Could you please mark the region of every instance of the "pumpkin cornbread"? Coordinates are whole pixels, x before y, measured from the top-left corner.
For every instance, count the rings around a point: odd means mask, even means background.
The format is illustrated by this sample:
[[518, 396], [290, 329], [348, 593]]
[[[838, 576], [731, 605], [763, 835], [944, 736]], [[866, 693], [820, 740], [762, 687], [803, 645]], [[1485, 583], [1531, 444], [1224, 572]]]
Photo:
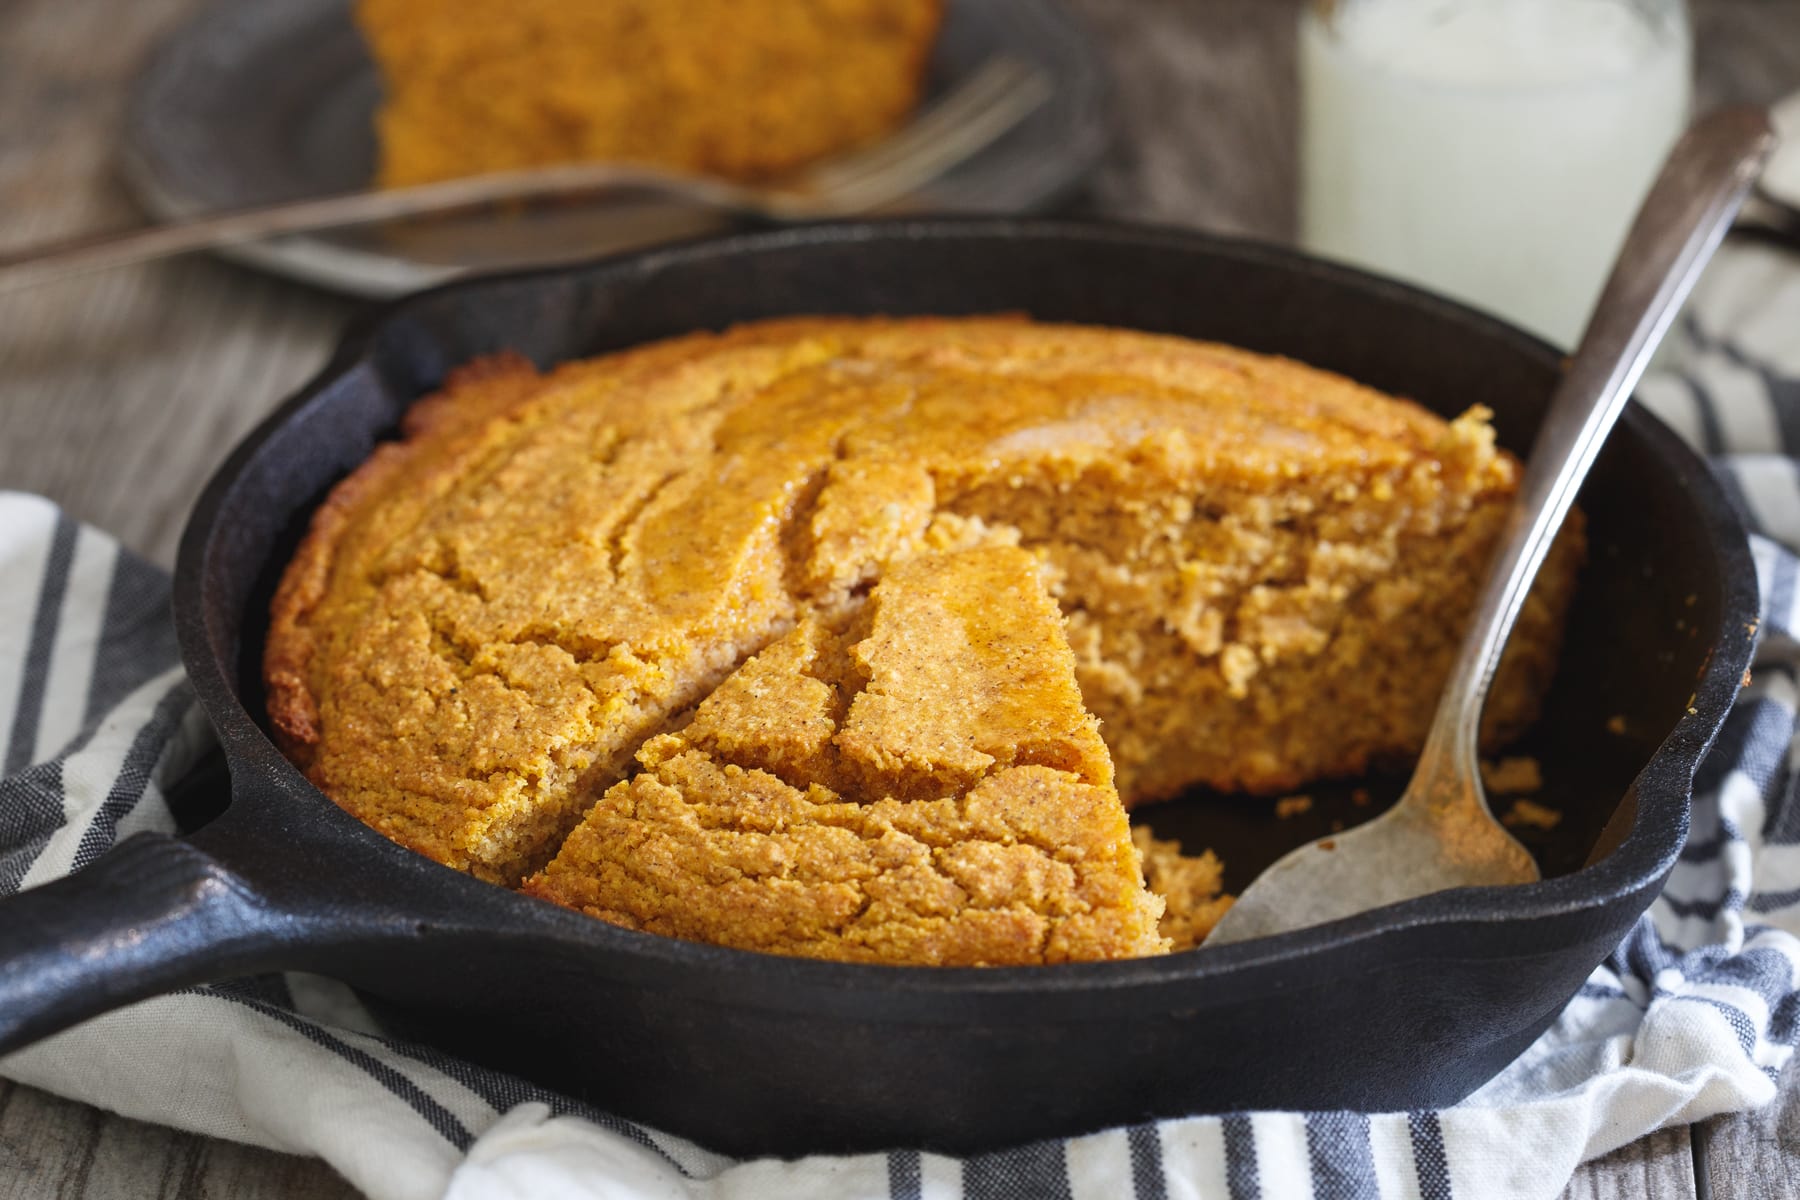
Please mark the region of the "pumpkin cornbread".
[[[1416, 752], [1519, 473], [1477, 410], [1451, 422], [1336, 376], [1247, 351], [1134, 332], [986, 319], [793, 319], [686, 337], [540, 372], [509, 356], [472, 363], [408, 412], [402, 431], [328, 498], [278, 590], [265, 662], [271, 718], [285, 749], [334, 801], [387, 835], [453, 867], [638, 927], [736, 945], [836, 958], [998, 963], [1153, 953], [1163, 945], [1115, 794], [1129, 806], [1193, 785], [1271, 793]], [[1515, 634], [1485, 714], [1492, 743], [1527, 724], [1550, 674], [1582, 541], [1576, 521], [1557, 544]], [[1202, 916], [1218, 896], [1190, 873], [1178, 887]]]
[[772, 176], [879, 139], [899, 124], [918, 101], [927, 57], [941, 20], [943, 0], [792, 0], [778, 5], [730, 0], [512, 0], [501, 6], [472, 0], [357, 0], [356, 18], [381, 72], [385, 95], [376, 120], [380, 152], [377, 182], [390, 187], [485, 172], [577, 160], [626, 160], [744, 179]]

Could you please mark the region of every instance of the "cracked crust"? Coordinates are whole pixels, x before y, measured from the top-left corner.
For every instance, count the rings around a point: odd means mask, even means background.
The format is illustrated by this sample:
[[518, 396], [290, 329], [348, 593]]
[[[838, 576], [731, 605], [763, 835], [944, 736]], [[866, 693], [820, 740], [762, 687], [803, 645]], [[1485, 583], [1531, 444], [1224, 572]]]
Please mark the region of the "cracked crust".
[[[1449, 424], [1415, 406], [1291, 362], [1171, 337], [990, 319], [794, 319], [681, 338], [540, 373], [516, 356], [485, 360], [453, 375], [321, 508], [277, 595], [266, 659], [270, 716], [284, 748], [338, 804], [391, 837], [451, 866], [511, 887], [542, 870], [597, 801], [670, 783], [666, 736], [685, 737], [759, 674], [816, 684], [817, 712], [740, 707], [690, 748], [706, 764], [824, 803], [955, 804], [1010, 770], [1138, 803], [1193, 785], [1274, 793], [1415, 751], [1518, 473], [1477, 411]], [[971, 717], [957, 649], [919, 659], [912, 683], [868, 686], [878, 662], [926, 637], [925, 613], [904, 620], [907, 571], [998, 548], [1032, 561], [1073, 673], [1073, 711], [1099, 722], [1103, 753], [988, 711]], [[1581, 544], [1578, 518], [1556, 547], [1519, 625], [1486, 712], [1490, 745], [1529, 722], [1550, 675]], [[992, 726], [979, 740], [930, 742], [926, 715], [959, 729]], [[990, 579], [997, 629], [1030, 607]], [[582, 893], [577, 906], [622, 913], [624, 907]]]
[[743, 665], [701, 704], [685, 730], [653, 739], [638, 755], [644, 772], [606, 792], [545, 871], [526, 882], [524, 891], [628, 927], [773, 952], [842, 959], [950, 965], [1019, 964], [1136, 956], [1168, 949], [1156, 926], [1164, 905], [1144, 887], [1126, 815], [1111, 786], [1111, 763], [1091, 715], [1083, 709], [1060, 619], [1029, 552], [1002, 546], [913, 558], [891, 568], [844, 630], [833, 632], [810, 619]]

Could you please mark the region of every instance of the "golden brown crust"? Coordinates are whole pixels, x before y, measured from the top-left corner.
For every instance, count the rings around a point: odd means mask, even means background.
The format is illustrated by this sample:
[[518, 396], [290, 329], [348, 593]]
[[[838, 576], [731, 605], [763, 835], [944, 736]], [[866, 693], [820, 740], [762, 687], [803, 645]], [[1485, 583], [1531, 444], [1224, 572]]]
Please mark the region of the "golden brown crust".
[[1156, 925], [1162, 906], [1144, 887], [1125, 814], [1110, 784], [1111, 763], [1075, 685], [1074, 661], [1031, 554], [999, 545], [907, 560], [888, 570], [862, 611], [837, 633], [809, 621], [744, 664], [702, 703], [684, 730], [652, 740], [638, 756], [646, 771], [606, 792], [546, 870], [526, 881], [524, 891], [629, 927], [748, 948], [817, 957], [946, 965], [1006, 965], [1141, 956], [1168, 948]]
[[[1198, 784], [1275, 793], [1415, 750], [1519, 470], [1477, 412], [1454, 422], [1303, 365], [1177, 338], [1004, 319], [791, 319], [680, 338], [540, 373], [516, 357], [471, 365], [407, 415], [402, 442], [383, 447], [322, 506], [276, 597], [266, 662], [271, 717], [286, 750], [348, 812], [441, 862], [510, 886], [544, 868], [597, 800], [671, 784], [669, 734], [707, 763], [839, 802], [941, 803], [968, 796], [995, 772], [1032, 766], [1133, 804]], [[977, 551], [992, 570], [967, 576], [968, 594], [1012, 597], [968, 612], [1005, 630], [1032, 607], [1015, 568], [1026, 557], [1058, 610], [1058, 686], [977, 693], [969, 647], [917, 659], [870, 692], [877, 665], [916, 643], [946, 644], [958, 625], [921, 608], [884, 634], [873, 622], [927, 596], [897, 583]], [[1558, 545], [1522, 618], [1487, 712], [1496, 739], [1528, 722], [1548, 681], [1582, 543], [1577, 519]], [[560, 885], [582, 907], [621, 913], [568, 876]]]
[[402, 441], [380, 444], [360, 467], [338, 484], [315, 512], [273, 599], [265, 662], [266, 706], [281, 749], [303, 767], [308, 764], [319, 737], [317, 705], [307, 679], [315, 644], [307, 617], [325, 594], [338, 547], [367, 504], [375, 504], [429, 447], [496, 416], [529, 397], [539, 375], [528, 361], [516, 353], [504, 352], [457, 367], [447, 376], [442, 389], [410, 405], [401, 422]]

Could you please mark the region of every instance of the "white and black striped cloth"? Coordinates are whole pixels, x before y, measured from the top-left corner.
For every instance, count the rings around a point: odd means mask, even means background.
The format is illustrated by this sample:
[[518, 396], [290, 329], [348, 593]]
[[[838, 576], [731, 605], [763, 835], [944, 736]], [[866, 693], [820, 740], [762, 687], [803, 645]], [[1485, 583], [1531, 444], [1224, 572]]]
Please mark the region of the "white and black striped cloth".
[[[1395, 1198], [1556, 1197], [1578, 1164], [1661, 1127], [1768, 1103], [1800, 1029], [1800, 774], [1796, 769], [1800, 615], [1800, 529], [1800, 266], [1770, 248], [1732, 245], [1713, 267], [1686, 322], [1684, 372], [1648, 381], [1643, 397], [1710, 454], [1753, 527], [1765, 618], [1753, 676], [1701, 776], [1689, 843], [1661, 898], [1534, 1047], [1474, 1097], [1447, 1111], [1404, 1113], [1253, 1113], [1166, 1121], [960, 1160], [912, 1151], [792, 1162], [729, 1160], [514, 1079], [385, 1036], [347, 988], [309, 975], [264, 976], [196, 988], [122, 1009], [0, 1061], [3, 1075], [144, 1120], [324, 1158], [372, 1197], [758, 1197], [1027, 1198]], [[176, 662], [164, 576], [34, 497], [0, 494], [0, 895], [77, 870], [136, 829], [173, 829], [164, 791], [196, 761], [210, 738]]]

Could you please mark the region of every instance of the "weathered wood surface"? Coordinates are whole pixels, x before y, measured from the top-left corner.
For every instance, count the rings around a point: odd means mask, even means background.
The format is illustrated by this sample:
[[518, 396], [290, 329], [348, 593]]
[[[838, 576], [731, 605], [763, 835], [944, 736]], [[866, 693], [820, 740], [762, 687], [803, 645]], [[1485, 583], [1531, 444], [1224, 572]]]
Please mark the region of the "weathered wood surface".
[[[1655, 1133], [1581, 1167], [1563, 1194], [1562, 1200], [1625, 1200], [1650, 1196], [1658, 1200], [1691, 1200], [1696, 1194], [1696, 1180], [1688, 1128], [1675, 1128]], [[1529, 1153], [1529, 1147], [1520, 1147], [1520, 1153]]]
[[350, 1200], [358, 1193], [319, 1160], [279, 1154], [227, 1141], [183, 1135], [0, 1080], [0, 1200], [316, 1200]]
[[1789, 1200], [1800, 1195], [1800, 1058], [1795, 1058], [1785, 1070], [1777, 1102], [1760, 1112], [1715, 1118], [1693, 1128], [1697, 1158], [1702, 1160], [1702, 1178], [1715, 1200]]
[[[144, 266], [0, 297], [0, 486], [44, 493], [158, 561], [171, 562], [182, 520], [208, 474], [241, 434], [320, 364], [353, 303], [209, 259]], [[1116, 68], [1117, 144], [1081, 205], [1091, 211], [1276, 239], [1288, 237], [1293, 219], [1292, 0], [1071, 0]], [[114, 173], [112, 156], [127, 80], [147, 50], [201, 0], [6, 0], [0, 24], [0, 247], [133, 222], [137, 214]], [[164, 1130], [0, 1081], [0, 1200], [219, 1197], [333, 1200], [353, 1193], [323, 1163]], [[1695, 0], [1703, 104], [1729, 99], [1768, 100], [1800, 85], [1800, 6], [1784, 0]], [[1713, 1197], [1772, 1197], [1800, 1193], [1800, 1082], [1790, 1078], [1782, 1105], [1771, 1113], [1716, 1119], [1698, 1128]], [[1566, 1192], [1572, 1200], [1621, 1196], [1691, 1197], [1697, 1184], [1688, 1129], [1648, 1137], [1582, 1169]]]

